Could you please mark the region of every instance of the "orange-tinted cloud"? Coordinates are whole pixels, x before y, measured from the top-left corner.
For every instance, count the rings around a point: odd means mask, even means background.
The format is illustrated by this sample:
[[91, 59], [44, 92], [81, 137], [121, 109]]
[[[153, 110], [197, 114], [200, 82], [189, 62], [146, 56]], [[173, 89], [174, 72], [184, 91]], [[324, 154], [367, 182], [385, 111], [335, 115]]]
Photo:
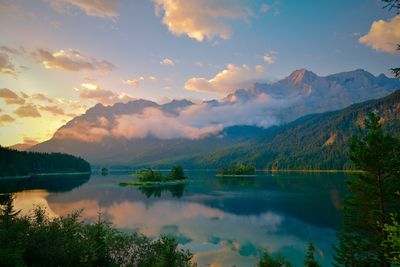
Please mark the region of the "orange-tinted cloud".
[[39, 143], [38, 141], [32, 138], [27, 137], [23, 137], [23, 143], [29, 145], [33, 146], [34, 145]]
[[67, 139], [80, 140], [86, 142], [97, 142], [101, 141], [105, 137], [110, 135], [109, 130], [104, 127], [106, 118], [96, 120], [98, 121], [92, 122], [79, 120], [73, 121], [69, 127], [64, 127], [60, 129], [55, 133], [54, 138], [59, 139]]
[[57, 106], [41, 106], [40, 109], [41, 110], [48, 112], [53, 115], [56, 116], [61, 116], [65, 115], [65, 111], [61, 108]]
[[83, 83], [82, 85], [81, 83], [81, 87], [79, 90], [80, 98], [85, 99], [90, 99], [94, 100], [99, 103], [101, 103], [105, 105], [110, 105], [119, 102], [125, 103], [134, 100], [135, 98], [126, 94], [117, 94], [110, 90], [104, 89], [99, 86], [95, 84], [87, 83]]
[[252, 15], [252, 11], [247, 6], [247, 1], [243, 0], [221, 0], [217, 1], [201, 0], [194, 1], [180, 0], [152, 0], [155, 2], [157, 14], [163, 16], [162, 21], [168, 28], [170, 32], [178, 36], [185, 35], [198, 41], [202, 41], [206, 38], [210, 39], [217, 36], [223, 39], [228, 39], [231, 34], [231, 29], [226, 23], [227, 19], [232, 20], [245, 19]]
[[245, 86], [248, 81], [259, 79], [263, 77], [265, 70], [263, 66], [259, 65], [254, 68], [254, 70], [245, 64], [241, 66], [236, 66], [232, 64], [228, 64], [226, 69], [223, 70], [210, 79], [202, 78], [192, 78], [188, 80], [185, 84], [185, 88], [190, 91], [205, 92], [218, 93], [216, 94], [226, 95], [235, 91], [240, 88]]
[[3, 123], [7, 123], [15, 121], [15, 119], [9, 115], [5, 114], [4, 114], [0, 116], [0, 126]]
[[400, 43], [400, 15], [394, 17], [388, 21], [380, 20], [373, 22], [369, 31], [366, 35], [360, 37], [359, 40], [362, 43], [376, 50], [390, 53], [394, 54], [399, 53], [396, 49], [398, 44]]
[[123, 80], [123, 83], [131, 86], [137, 87], [141, 84], [139, 83], [144, 80], [144, 77], [142, 76], [136, 79], [133, 79]]
[[35, 100], [42, 101], [46, 101], [50, 103], [54, 103], [54, 99], [51, 98], [44, 94], [40, 93], [37, 93], [32, 95], [29, 97]]
[[76, 50], [69, 49], [52, 52], [46, 49], [37, 49], [33, 54], [34, 58], [42, 63], [46, 69], [61, 69], [75, 72], [85, 70], [93, 71], [97, 70], [106, 71], [112, 71], [116, 69], [116, 66], [109, 62], [105, 60], [98, 60], [94, 58], [89, 57]]
[[4, 53], [0, 53], [0, 73], [2, 73], [10, 76], [14, 78], [16, 78], [17, 74], [15, 66], [11, 61], [8, 55]]
[[25, 100], [14, 92], [7, 88], [1, 88], [0, 91], [0, 98], [4, 100], [6, 104], [24, 104], [25, 102]]
[[33, 117], [33, 118], [37, 117], [41, 117], [41, 115], [38, 110], [36, 106], [32, 104], [26, 104], [19, 107], [19, 108], [14, 111], [14, 113], [20, 117]]
[[50, 0], [50, 4], [56, 11], [69, 14], [71, 8], [78, 8], [89, 16], [93, 16], [107, 18], [114, 18], [119, 15], [118, 10], [121, 0]]

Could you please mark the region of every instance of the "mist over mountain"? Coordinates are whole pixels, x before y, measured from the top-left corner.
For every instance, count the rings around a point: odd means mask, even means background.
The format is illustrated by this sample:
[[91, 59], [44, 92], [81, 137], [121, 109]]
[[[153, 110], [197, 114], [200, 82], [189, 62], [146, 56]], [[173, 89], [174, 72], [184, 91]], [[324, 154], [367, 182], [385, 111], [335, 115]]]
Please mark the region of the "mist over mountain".
[[263, 83], [256, 83], [249, 89], [240, 89], [220, 100], [206, 101], [200, 104], [195, 104], [187, 100], [176, 100], [162, 105], [146, 100], [135, 100], [125, 104], [119, 103], [109, 106], [98, 104], [90, 109], [84, 114], [73, 119], [56, 131], [53, 138], [33, 147], [35, 151], [52, 151], [65, 152], [84, 157], [92, 163], [132, 164], [139, 165], [163, 163], [167, 157], [170, 163], [184, 161], [189, 165], [190, 159], [209, 151], [224, 150], [228, 147], [246, 143], [272, 134], [270, 127], [288, 123], [305, 115], [340, 109], [356, 103], [385, 96], [400, 88], [400, 81], [381, 75], [376, 77], [363, 69], [321, 77], [310, 71], [302, 69], [294, 72], [287, 77], [273, 84]]

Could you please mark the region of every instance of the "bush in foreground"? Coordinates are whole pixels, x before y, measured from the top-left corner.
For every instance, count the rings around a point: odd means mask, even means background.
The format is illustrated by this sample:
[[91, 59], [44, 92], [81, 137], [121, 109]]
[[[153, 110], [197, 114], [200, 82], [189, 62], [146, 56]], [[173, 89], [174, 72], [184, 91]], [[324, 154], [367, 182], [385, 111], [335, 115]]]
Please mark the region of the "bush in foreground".
[[111, 224], [101, 219], [100, 214], [96, 223], [88, 224], [83, 222], [79, 212], [73, 213], [67, 216], [58, 218], [49, 218], [43, 208], [37, 207], [30, 216], [20, 216], [18, 212], [14, 210], [12, 196], [7, 196], [4, 200], [4, 194], [0, 213], [0, 266], [145, 266], [152, 266], [165, 267], [169, 266], [184, 267], [197, 266], [191, 262], [192, 254], [188, 251], [179, 248], [175, 239], [164, 236], [154, 240], [137, 233], [128, 235], [112, 228]]

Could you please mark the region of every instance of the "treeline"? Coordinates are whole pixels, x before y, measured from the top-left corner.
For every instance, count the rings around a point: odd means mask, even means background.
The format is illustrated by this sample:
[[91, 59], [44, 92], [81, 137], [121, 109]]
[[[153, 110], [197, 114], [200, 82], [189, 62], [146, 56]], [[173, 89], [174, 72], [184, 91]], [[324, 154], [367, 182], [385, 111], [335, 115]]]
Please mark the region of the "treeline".
[[57, 173], [80, 172], [90, 172], [91, 168], [89, 163], [83, 159], [71, 155], [59, 153], [48, 153], [30, 152], [13, 150], [8, 148], [0, 147], [0, 177], [9, 176], [29, 175], [41, 173]]
[[218, 168], [217, 170], [217, 174], [220, 175], [224, 176], [225, 175], [251, 175], [255, 174], [256, 169], [254, 166], [250, 165], [236, 164], [238, 165], [232, 165]]
[[49, 218], [43, 208], [37, 207], [30, 216], [22, 216], [13, 208], [13, 199], [11, 195], [0, 195], [3, 204], [0, 213], [0, 266], [94, 266], [112, 267], [117, 266], [170, 267], [187, 267], [196, 266], [191, 262], [192, 254], [188, 251], [178, 248], [178, 244], [175, 239], [165, 236], [152, 240], [138, 233], [128, 234], [123, 233], [111, 227], [110, 223], [103, 221], [100, 214], [96, 223], [85, 224], [82, 220], [79, 213], [74, 213], [65, 217], [55, 218]]

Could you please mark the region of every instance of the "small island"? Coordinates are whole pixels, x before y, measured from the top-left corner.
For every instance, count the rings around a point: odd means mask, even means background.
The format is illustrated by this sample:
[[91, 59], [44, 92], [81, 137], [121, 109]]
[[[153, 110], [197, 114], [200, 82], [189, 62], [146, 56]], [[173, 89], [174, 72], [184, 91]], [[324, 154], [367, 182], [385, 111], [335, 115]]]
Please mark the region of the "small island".
[[251, 165], [237, 164], [238, 165], [233, 165], [225, 167], [218, 168], [217, 173], [217, 175], [222, 176], [244, 176], [255, 175], [256, 168], [255, 167]]
[[137, 171], [135, 174], [139, 181], [121, 182], [120, 185], [122, 186], [126, 186], [130, 185], [143, 187], [144, 186], [160, 186], [166, 185], [179, 184], [185, 182], [187, 178], [182, 167], [178, 165], [173, 167], [168, 175], [163, 175], [160, 171], [151, 169], [152, 168]]

